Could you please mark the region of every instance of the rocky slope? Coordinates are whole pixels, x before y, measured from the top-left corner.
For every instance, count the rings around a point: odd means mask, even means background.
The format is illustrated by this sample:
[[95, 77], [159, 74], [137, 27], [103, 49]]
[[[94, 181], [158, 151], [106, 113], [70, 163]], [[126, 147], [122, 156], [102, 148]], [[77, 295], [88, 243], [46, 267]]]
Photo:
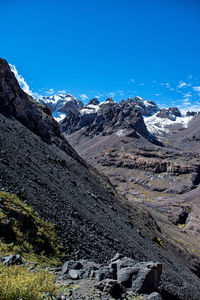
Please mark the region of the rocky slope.
[[[200, 299], [199, 279], [194, 273], [198, 275], [199, 265], [198, 256], [194, 254], [186, 259], [186, 249], [181, 250], [182, 255], [178, 254], [180, 250], [176, 243], [172, 243], [168, 235], [163, 230], [162, 232], [150, 213], [134, 203], [128, 203], [124, 197], [118, 195], [113, 187], [94, 169], [86, 164], [74, 151], [60, 132], [57, 124], [52, 117], [49, 111], [43, 105], [39, 104], [21, 90], [6, 61], [0, 59], [0, 182], [1, 190], [6, 190], [18, 195], [29, 204], [33, 205], [39, 215], [55, 224], [55, 229], [63, 244], [68, 258], [78, 259], [87, 258], [100, 262], [107, 262], [118, 251], [138, 261], [157, 261], [163, 263], [163, 273], [158, 289], [164, 299]], [[148, 132], [140, 139], [146, 139]]]

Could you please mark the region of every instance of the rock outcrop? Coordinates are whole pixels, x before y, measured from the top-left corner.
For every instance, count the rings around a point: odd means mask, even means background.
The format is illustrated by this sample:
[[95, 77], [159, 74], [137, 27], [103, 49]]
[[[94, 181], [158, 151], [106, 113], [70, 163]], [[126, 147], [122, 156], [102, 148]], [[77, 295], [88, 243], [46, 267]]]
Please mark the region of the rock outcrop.
[[165, 109], [165, 108], [160, 110], [156, 115], [158, 116], [156, 117], [162, 118], [166, 118], [170, 120], [175, 121], [176, 119], [176, 117], [180, 117], [182, 116], [180, 110], [179, 112], [178, 108], [174, 107], [173, 108]]
[[160, 280], [162, 271], [162, 266], [160, 263], [148, 262], [138, 262], [131, 258], [125, 257], [117, 253], [110, 261], [107, 265], [103, 264], [104, 265], [97, 264], [91, 261], [84, 260], [74, 261], [69, 261], [65, 262], [62, 268], [61, 274], [56, 275], [58, 280], [69, 278], [67, 279], [78, 280], [88, 278], [95, 278], [96, 282], [95, 286], [103, 292], [104, 297], [111, 296], [116, 299], [125, 299], [128, 292], [132, 292], [136, 294], [150, 294], [158, 290]]

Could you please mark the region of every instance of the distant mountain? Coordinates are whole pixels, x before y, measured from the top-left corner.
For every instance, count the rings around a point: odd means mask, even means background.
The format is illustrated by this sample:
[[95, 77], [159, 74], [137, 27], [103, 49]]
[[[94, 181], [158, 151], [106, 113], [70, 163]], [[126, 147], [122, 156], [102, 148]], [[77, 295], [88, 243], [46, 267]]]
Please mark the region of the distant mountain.
[[158, 112], [148, 117], [144, 115], [144, 121], [148, 130], [157, 137], [162, 139], [171, 134], [175, 132], [179, 131], [184, 128], [187, 128], [188, 124], [193, 118], [195, 114], [196, 113], [188, 112], [187, 111], [186, 115], [182, 115], [180, 111], [175, 107], [174, 108], [164, 109], [162, 109]]
[[[167, 135], [178, 131], [188, 126], [188, 124], [196, 113], [194, 112], [187, 112], [186, 115], [182, 115], [178, 108], [174, 107], [166, 109], [167, 108], [161, 109], [152, 101], [143, 99], [137, 95], [134, 99], [129, 98], [118, 103], [116, 103], [111, 97], [102, 102], [95, 98], [89, 101], [87, 105], [85, 105], [79, 100], [73, 96], [69, 94], [55, 94], [57, 95], [45, 96], [38, 99], [39, 102], [46, 105], [51, 111], [54, 118], [59, 122], [63, 121], [67, 116], [67, 121], [62, 122], [62, 126], [61, 128], [63, 131], [63, 124], [68, 123], [70, 118], [74, 120], [70, 122], [71, 133], [83, 127], [90, 125], [94, 122], [95, 116], [99, 116], [99, 114], [102, 110], [103, 106], [105, 111], [105, 105], [108, 105], [108, 107], [116, 107], [116, 111], [123, 108], [125, 104], [129, 103], [129, 106], [141, 113], [142, 116], [147, 129], [151, 134], [162, 140]], [[79, 125], [77, 124], [78, 120], [79, 115]]]
[[38, 103], [39, 102], [47, 106], [51, 111], [53, 116], [58, 122], [63, 119], [66, 115], [67, 113], [72, 112], [77, 109], [78, 109], [82, 108], [83, 104], [82, 102], [73, 96], [69, 94], [57, 94], [55, 95], [49, 96], [45, 96], [38, 99]]
[[106, 101], [99, 103], [98, 99], [92, 99], [87, 105], [80, 109], [70, 113], [62, 121], [60, 124], [61, 131], [67, 134], [70, 134], [75, 132], [81, 130], [83, 135], [88, 135], [93, 137], [97, 135], [102, 135], [104, 136], [114, 134], [122, 136], [127, 136], [137, 138], [141, 136], [152, 143], [161, 145], [157, 138], [150, 133], [147, 129], [143, 119], [143, 114], [147, 115], [151, 115], [159, 110], [153, 102], [149, 101], [143, 101], [137, 96], [134, 100], [130, 98], [125, 101], [123, 100], [117, 104], [112, 98], [108, 98]]

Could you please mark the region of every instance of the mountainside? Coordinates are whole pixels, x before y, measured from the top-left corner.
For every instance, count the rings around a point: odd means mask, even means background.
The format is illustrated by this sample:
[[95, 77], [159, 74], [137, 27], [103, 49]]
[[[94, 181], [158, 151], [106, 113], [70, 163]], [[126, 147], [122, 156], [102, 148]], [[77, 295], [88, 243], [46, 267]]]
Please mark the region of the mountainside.
[[[163, 272], [159, 290], [164, 299], [192, 299], [196, 300], [200, 298], [199, 278], [193, 273], [199, 274], [199, 262], [198, 257], [194, 252], [192, 257], [186, 249], [181, 250], [177, 243], [171, 241], [168, 235], [160, 229], [151, 214], [135, 203], [128, 203], [125, 198], [117, 194], [112, 185], [108, 183], [106, 178], [84, 162], [72, 148], [61, 133], [57, 123], [53, 118], [49, 110], [22, 91], [17, 82], [6, 61], [0, 59], [0, 184], [1, 190], [12, 192], [28, 203], [34, 206], [39, 215], [55, 224], [55, 229], [63, 244], [68, 258], [86, 258], [93, 259], [98, 262], [106, 262], [118, 251], [139, 261], [151, 260], [161, 262], [163, 266]], [[141, 124], [144, 131], [144, 140], [149, 139], [149, 135], [139, 113], [134, 112], [136, 119], [130, 127], [115, 124], [117, 130], [131, 128], [138, 135], [141, 129], [136, 124]], [[107, 130], [111, 127], [108, 119], [104, 129]], [[130, 118], [129, 106], [123, 108]], [[113, 109], [111, 104], [111, 113]]]

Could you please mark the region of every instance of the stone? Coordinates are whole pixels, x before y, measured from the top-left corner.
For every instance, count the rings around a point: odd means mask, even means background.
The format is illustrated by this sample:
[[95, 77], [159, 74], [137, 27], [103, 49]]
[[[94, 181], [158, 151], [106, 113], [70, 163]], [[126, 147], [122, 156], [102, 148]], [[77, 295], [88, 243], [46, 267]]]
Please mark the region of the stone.
[[124, 290], [122, 286], [116, 281], [118, 280], [106, 279], [103, 280], [94, 286], [101, 290], [104, 294], [105, 295], [110, 295], [112, 298], [117, 299], [121, 298], [122, 293], [123, 295]]
[[71, 269], [70, 271], [69, 269], [68, 275], [71, 279], [76, 280], [80, 279], [82, 277], [83, 271], [79, 270]]
[[126, 257], [124, 257], [120, 259], [115, 261], [115, 262], [117, 265], [117, 270], [119, 270], [123, 268], [132, 267], [136, 264], [136, 261], [134, 259]]
[[117, 252], [113, 258], [112, 258], [110, 262], [113, 262], [120, 259], [124, 257], [123, 254]]
[[4, 263], [3, 261], [3, 265], [9, 265], [7, 266], [12, 265], [19, 264], [19, 265], [23, 264], [23, 259], [22, 261], [21, 255], [17, 254], [18, 255], [13, 255], [5, 256], [3, 259]]
[[163, 299], [159, 293], [155, 292], [152, 293], [148, 296], [147, 300], [162, 300]]
[[83, 265], [79, 262], [73, 261], [67, 261], [63, 264], [62, 269], [62, 275], [67, 274], [70, 269], [73, 269], [78, 270], [82, 269]]
[[146, 293], [148, 294], [154, 291], [158, 286], [158, 285], [162, 271], [162, 266], [160, 263], [148, 262], [141, 262], [137, 264], [133, 267], [138, 268], [138, 274], [137, 278], [133, 278], [131, 289], [133, 291], [137, 293]]
[[123, 285], [123, 286], [127, 288], [131, 288], [132, 284], [133, 278], [136, 279], [137, 276], [139, 271], [138, 269], [133, 267], [134, 268], [130, 267], [125, 267], [127, 268], [120, 269], [117, 274], [117, 281]]
[[98, 270], [96, 271], [95, 276], [97, 281], [102, 281], [104, 279], [109, 279], [107, 278], [113, 279], [113, 273], [111, 269], [107, 266], [103, 266]]

